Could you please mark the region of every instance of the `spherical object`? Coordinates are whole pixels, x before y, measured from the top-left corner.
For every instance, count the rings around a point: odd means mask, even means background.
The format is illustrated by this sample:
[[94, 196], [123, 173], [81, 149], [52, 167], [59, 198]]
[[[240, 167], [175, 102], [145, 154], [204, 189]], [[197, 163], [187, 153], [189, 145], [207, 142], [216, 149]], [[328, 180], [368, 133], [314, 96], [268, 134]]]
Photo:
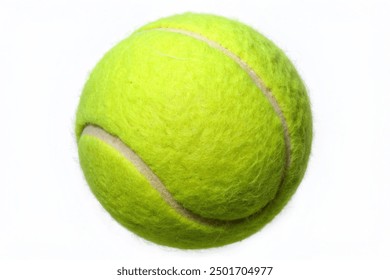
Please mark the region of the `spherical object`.
[[265, 37], [244, 24], [218, 16], [187, 13], [158, 20], [141, 28], [110, 50], [95, 67], [85, 85], [77, 112], [76, 131], [81, 166], [92, 191], [103, 206], [119, 223], [139, 235], [156, 243], [179, 248], [204, 248], [220, 246], [241, 240], [258, 231], [280, 211], [295, 191], [305, 172], [311, 147], [312, 133], [311, 109], [305, 87], [293, 65], [281, 50]]

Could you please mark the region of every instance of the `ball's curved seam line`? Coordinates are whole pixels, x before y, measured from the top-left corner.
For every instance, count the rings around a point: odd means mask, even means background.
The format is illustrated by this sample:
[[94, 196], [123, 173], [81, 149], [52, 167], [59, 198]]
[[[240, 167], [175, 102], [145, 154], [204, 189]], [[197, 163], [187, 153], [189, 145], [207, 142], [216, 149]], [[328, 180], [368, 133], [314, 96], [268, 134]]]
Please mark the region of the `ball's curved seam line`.
[[[160, 194], [165, 202], [183, 216], [204, 224], [215, 226], [220, 225], [236, 224], [259, 214], [265, 206], [247, 217], [234, 220], [229, 220], [225, 221], [221, 220], [202, 217], [190, 211], [177, 202], [172, 195], [158, 177], [140, 157], [129, 147], [117, 137], [112, 135], [98, 126], [93, 124], [87, 124], [84, 128], [80, 136], [87, 135], [95, 137], [107, 144], [111, 146], [127, 159], [131, 163], [135, 166], [135, 167]], [[190, 31], [182, 29], [160, 27], [151, 29], [143, 30], [144, 31], [160, 30], [161, 31], [176, 33], [188, 36], [203, 42], [207, 44], [211, 47], [217, 49], [237, 63], [250, 77], [255, 84], [265, 96], [270, 103], [282, 124], [285, 147], [285, 164], [279, 185], [278, 192], [283, 184], [290, 164], [291, 150], [291, 146], [287, 122], [283, 113], [277, 101], [271, 92], [262, 80], [250, 66], [238, 56], [218, 43], [200, 34]], [[271, 199], [267, 205], [272, 201]]]
[[128, 146], [120, 139], [112, 135], [100, 127], [96, 126], [97, 125], [88, 124], [83, 130], [80, 137], [84, 135], [92, 136], [98, 139], [111, 146], [129, 161], [137, 170], [140, 174], [144, 176], [151, 186], [159, 192], [165, 202], [171, 206], [176, 211], [183, 216], [205, 224], [214, 225], [218, 223], [225, 223], [222, 221], [212, 219], [208, 219], [195, 214], [184, 207], [176, 201], [172, 195], [158, 177], [140, 157]]
[[237, 55], [217, 42], [210, 39], [201, 34], [191, 31], [183, 29], [166, 27], [159, 27], [143, 30], [144, 31], [149, 31], [158, 30], [160, 31], [176, 33], [191, 37], [207, 44], [211, 47], [221, 52], [230, 58], [240, 66], [250, 77], [255, 84], [258, 89], [262, 92], [270, 103], [282, 124], [283, 132], [283, 136], [285, 144], [285, 162], [280, 181], [278, 189], [283, 185], [288, 170], [290, 165], [291, 151], [291, 143], [286, 119], [277, 101], [271, 91], [260, 77], [246, 62]]

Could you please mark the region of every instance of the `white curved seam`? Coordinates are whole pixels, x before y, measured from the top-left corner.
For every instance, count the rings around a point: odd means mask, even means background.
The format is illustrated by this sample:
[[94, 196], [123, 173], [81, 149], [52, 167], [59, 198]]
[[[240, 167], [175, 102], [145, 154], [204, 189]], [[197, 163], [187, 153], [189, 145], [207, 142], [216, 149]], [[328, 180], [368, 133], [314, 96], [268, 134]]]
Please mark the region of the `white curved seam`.
[[[165, 201], [174, 209], [183, 216], [204, 224], [212, 225], [236, 223], [245, 220], [246, 218], [228, 221], [204, 218], [191, 212], [178, 203], [160, 180], [143, 160], [130, 148], [118, 138], [110, 134], [100, 127], [93, 125], [87, 125], [82, 132], [82, 135], [89, 135], [97, 138], [111, 146], [126, 158], [130, 162], [134, 165], [137, 170], [143, 175], [153, 188], [157, 190]], [[197, 33], [181, 29], [169, 28], [156, 28], [148, 30], [158, 30], [182, 34], [206, 43], [210, 46], [220, 51], [237, 63], [250, 77], [256, 86], [265, 96], [282, 123], [286, 154], [285, 165], [282, 175], [280, 187], [284, 182], [290, 162], [291, 146], [287, 123], [284, 115], [277, 101], [270, 90], [266, 86], [262, 80], [250, 66], [245, 63], [242, 59], [235, 54], [218, 43], [207, 38]], [[261, 209], [250, 216], [258, 214]]]
[[286, 119], [277, 101], [271, 91], [268, 89], [263, 81], [249, 65], [238, 56], [234, 53], [229, 50], [218, 43], [203, 36], [203, 35], [190, 31], [182, 29], [172, 28], [167, 28], [162, 27], [158, 28], [148, 29], [151, 30], [158, 30], [168, 32], [177, 33], [188, 36], [203, 42], [216, 49], [220, 51], [224, 54], [230, 58], [235, 62], [248, 74], [255, 84], [265, 96], [270, 103], [281, 122], [283, 130], [283, 136], [285, 144], [285, 166], [283, 171], [281, 180], [280, 185], [282, 185], [285, 179], [286, 174], [290, 164], [291, 150], [291, 146], [287, 123]]
[[93, 125], [87, 125], [83, 130], [81, 136], [86, 135], [92, 136], [98, 139], [111, 146], [127, 159], [146, 179], [152, 187], [158, 191], [158, 192], [167, 203], [180, 214], [183, 216], [202, 223], [209, 224], [214, 224], [220, 222], [212, 219], [207, 219], [197, 215], [191, 212], [178, 203], [160, 180], [143, 160], [130, 148], [117, 137], [114, 136], [107, 132], [103, 129], [97, 126]]

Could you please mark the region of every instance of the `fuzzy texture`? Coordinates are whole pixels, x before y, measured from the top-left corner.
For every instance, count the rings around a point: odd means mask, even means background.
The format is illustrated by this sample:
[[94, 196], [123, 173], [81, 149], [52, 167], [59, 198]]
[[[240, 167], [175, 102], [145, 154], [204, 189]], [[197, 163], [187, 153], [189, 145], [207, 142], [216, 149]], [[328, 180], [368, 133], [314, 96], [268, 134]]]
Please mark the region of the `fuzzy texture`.
[[[110, 50], [94, 69], [84, 88], [77, 113], [76, 128], [81, 166], [92, 191], [111, 215], [123, 225], [143, 237], [160, 244], [182, 248], [203, 248], [219, 246], [240, 240], [254, 233], [272, 219], [283, 207], [295, 191], [305, 172], [311, 147], [312, 129], [310, 105], [304, 85], [290, 61], [272, 42], [246, 25], [221, 17], [188, 13], [159, 20], [142, 28]], [[90, 135], [81, 134], [88, 124], [96, 125], [119, 139], [142, 159], [161, 181], [175, 200], [187, 210], [201, 217], [220, 221], [215, 224], [202, 223], [185, 217], [173, 209], [128, 160], [110, 145]], [[217, 43], [236, 55], [259, 76], [278, 104], [286, 121], [290, 148], [286, 150], [282, 121], [267, 98], [250, 77], [236, 62], [219, 50], [189, 36], [165, 30], [170, 28], [192, 32]]]

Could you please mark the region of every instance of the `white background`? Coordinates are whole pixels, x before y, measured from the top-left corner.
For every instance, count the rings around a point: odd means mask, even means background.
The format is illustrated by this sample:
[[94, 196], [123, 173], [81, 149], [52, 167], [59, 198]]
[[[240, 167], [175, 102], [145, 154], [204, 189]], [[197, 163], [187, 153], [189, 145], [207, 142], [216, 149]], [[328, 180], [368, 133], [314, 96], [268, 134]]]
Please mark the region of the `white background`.
[[[288, 275], [290, 279], [331, 275], [335, 278], [378, 274], [375, 279], [388, 279], [385, 274], [390, 272], [381, 265], [390, 262], [390, 108], [390, 6], [389, 1], [294, 1], [256, 0], [218, 1], [205, 0], [91, 1], [22, 1], [0, 0], [0, 118], [1, 122], [0, 153], [0, 279], [21, 279], [27, 275], [35, 279], [55, 273], [76, 279], [85, 279], [94, 274], [94, 279], [115, 279], [115, 268], [136, 266], [149, 267], [165, 266], [204, 267], [223, 265], [275, 265], [275, 275]], [[260, 232], [241, 242], [215, 249], [187, 251], [158, 246], [136, 236], [122, 227], [109, 216], [90, 192], [78, 164], [77, 148], [73, 133], [76, 108], [81, 91], [89, 72], [106, 51], [137, 28], [152, 20], [186, 11], [213, 13], [237, 19], [254, 27], [279, 45], [293, 61], [309, 88], [314, 120], [314, 143], [308, 171], [296, 194], [281, 214]]]

